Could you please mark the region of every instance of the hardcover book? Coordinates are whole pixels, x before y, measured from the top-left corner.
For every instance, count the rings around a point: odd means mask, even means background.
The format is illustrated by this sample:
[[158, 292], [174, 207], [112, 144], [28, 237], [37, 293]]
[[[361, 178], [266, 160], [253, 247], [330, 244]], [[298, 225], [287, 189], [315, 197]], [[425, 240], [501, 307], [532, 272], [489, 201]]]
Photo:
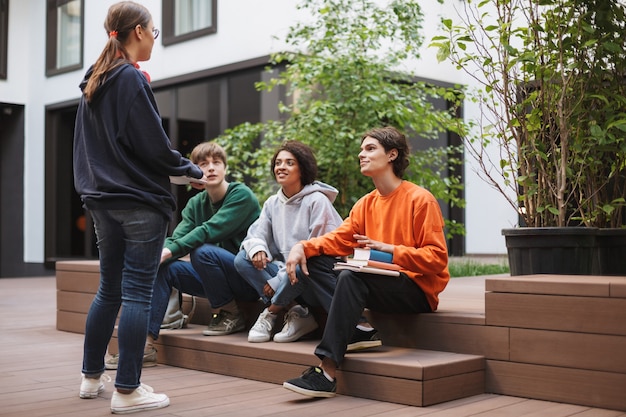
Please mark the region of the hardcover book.
[[393, 255], [390, 253], [368, 248], [355, 248], [353, 258], [355, 260], [367, 260], [387, 263], [392, 265], [393, 261]]
[[337, 270], [343, 270], [345, 269], [357, 272], [371, 273], [392, 276], [399, 276], [400, 266], [392, 262], [393, 255], [390, 253], [380, 251], [367, 248], [355, 248], [353, 257], [346, 260], [346, 262], [336, 262], [334, 269]]

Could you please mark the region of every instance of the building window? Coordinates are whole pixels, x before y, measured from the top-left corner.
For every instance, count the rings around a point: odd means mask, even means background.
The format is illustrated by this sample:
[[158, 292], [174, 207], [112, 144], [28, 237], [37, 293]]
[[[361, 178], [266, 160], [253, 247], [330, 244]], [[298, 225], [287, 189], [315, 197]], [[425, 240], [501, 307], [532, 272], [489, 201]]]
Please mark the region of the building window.
[[83, 15], [84, 5], [84, 0], [47, 0], [47, 20], [46, 43], [46, 76], [54, 75], [79, 69], [83, 67], [83, 56], [82, 52], [84, 19]]
[[170, 45], [214, 33], [217, 31], [217, 0], [163, 0], [163, 20], [162, 24], [163, 30], [163, 45]]
[[7, 67], [8, 45], [8, 6], [9, 0], [0, 0], [0, 79], [7, 79]]

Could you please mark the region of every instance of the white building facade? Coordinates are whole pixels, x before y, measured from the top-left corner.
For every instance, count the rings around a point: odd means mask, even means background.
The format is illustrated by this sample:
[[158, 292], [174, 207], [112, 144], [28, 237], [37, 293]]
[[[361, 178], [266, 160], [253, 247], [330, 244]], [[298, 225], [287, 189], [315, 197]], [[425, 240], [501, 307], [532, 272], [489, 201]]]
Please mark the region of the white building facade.
[[[108, 9], [116, 0], [0, 0], [0, 93], [0, 277], [40, 274], [51, 271], [55, 260], [85, 256], [93, 242], [79, 236], [84, 224], [79, 212], [66, 216], [68, 210], [76, 210], [71, 182], [71, 135], [73, 116], [80, 94], [78, 85], [87, 69], [99, 55], [107, 39], [103, 24]], [[183, 152], [185, 148], [183, 133], [208, 140], [232, 125], [246, 121], [241, 109], [249, 107], [257, 121], [273, 117], [275, 110], [261, 98], [257, 102], [243, 98], [252, 91], [254, 81], [260, 77], [270, 54], [285, 47], [281, 40], [294, 22], [305, 17], [296, 10], [297, 0], [207, 0], [180, 2], [195, 5], [201, 18], [199, 25], [209, 27], [198, 36], [176, 39], [175, 26], [171, 22], [171, 8], [178, 0], [139, 0], [151, 11], [155, 26], [162, 31], [155, 43], [151, 60], [139, 65], [150, 74], [162, 117], [168, 122], [173, 144]], [[501, 229], [517, 225], [516, 213], [499, 195], [476, 176], [471, 159], [465, 163], [465, 254], [504, 254], [506, 250]], [[416, 74], [421, 78], [448, 83], [465, 83], [464, 75], [446, 63], [437, 63], [435, 52], [426, 47], [416, 65]], [[425, 44], [437, 33], [440, 17], [453, 15], [460, 0], [448, 0], [442, 5], [435, 0], [420, 2], [425, 14]], [[60, 28], [75, 11], [72, 7], [80, 7], [81, 44], [67, 48]], [[477, 109], [467, 102], [464, 109], [464, 118], [475, 117]], [[205, 95], [216, 99], [202, 101], [202, 106], [186, 100]]]

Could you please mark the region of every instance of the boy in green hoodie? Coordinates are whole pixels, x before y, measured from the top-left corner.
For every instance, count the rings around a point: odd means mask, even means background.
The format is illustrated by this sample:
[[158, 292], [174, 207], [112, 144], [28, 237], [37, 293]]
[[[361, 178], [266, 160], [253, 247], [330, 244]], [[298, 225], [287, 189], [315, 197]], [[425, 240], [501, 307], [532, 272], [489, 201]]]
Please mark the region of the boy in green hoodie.
[[[179, 292], [208, 298], [212, 309], [212, 315], [208, 330], [225, 334], [244, 330], [245, 322], [238, 310], [235, 300], [256, 301], [259, 294], [238, 273], [234, 265], [234, 259], [250, 225], [260, 216], [260, 205], [252, 190], [243, 183], [226, 181], [227, 156], [222, 147], [213, 142], [205, 142], [195, 146], [189, 158], [202, 169], [207, 181], [203, 191], [192, 197], [182, 211], [182, 219], [173, 232], [171, 237], [166, 238], [161, 258], [161, 265], [154, 285], [148, 334], [144, 355], [144, 367], [156, 365], [156, 350], [152, 344], [158, 337], [172, 289], [176, 288]], [[117, 361], [115, 356], [106, 362], [107, 369], [116, 369]], [[179, 260], [189, 254], [191, 262]]]

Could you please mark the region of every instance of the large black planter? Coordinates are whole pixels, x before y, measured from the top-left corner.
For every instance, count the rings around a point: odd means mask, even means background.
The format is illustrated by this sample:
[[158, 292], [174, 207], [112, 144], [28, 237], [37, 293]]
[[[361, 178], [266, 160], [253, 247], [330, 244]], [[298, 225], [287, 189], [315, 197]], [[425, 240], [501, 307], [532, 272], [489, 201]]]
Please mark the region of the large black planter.
[[511, 275], [548, 274], [581, 275], [593, 275], [596, 256], [596, 237], [598, 228], [554, 227], [537, 228], [523, 227], [511, 229], [503, 229], [502, 233], [505, 237]]
[[594, 275], [615, 275], [626, 276], [626, 229], [622, 228], [618, 229], [597, 229], [596, 244], [597, 251], [594, 266]]

